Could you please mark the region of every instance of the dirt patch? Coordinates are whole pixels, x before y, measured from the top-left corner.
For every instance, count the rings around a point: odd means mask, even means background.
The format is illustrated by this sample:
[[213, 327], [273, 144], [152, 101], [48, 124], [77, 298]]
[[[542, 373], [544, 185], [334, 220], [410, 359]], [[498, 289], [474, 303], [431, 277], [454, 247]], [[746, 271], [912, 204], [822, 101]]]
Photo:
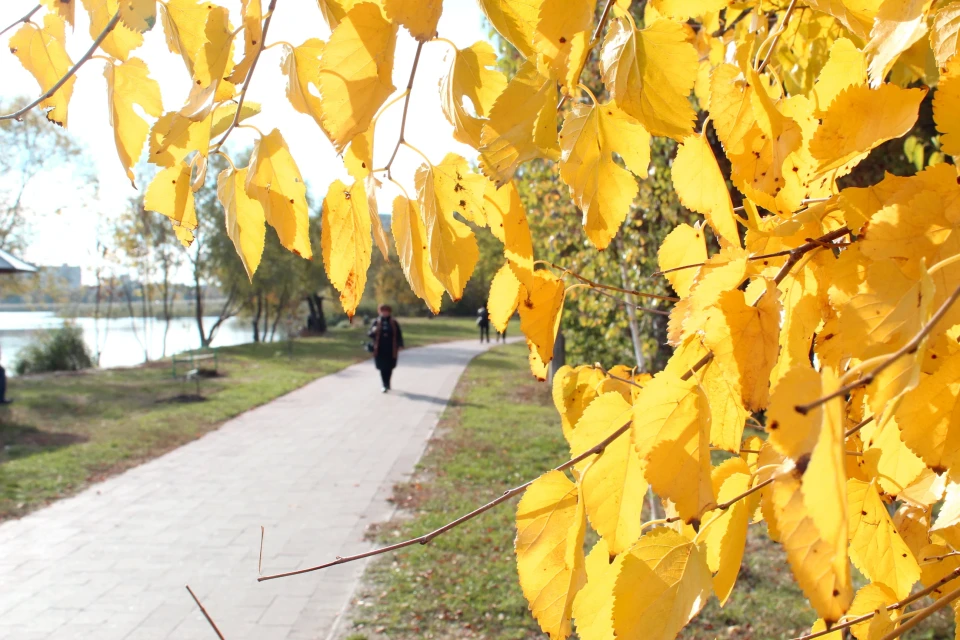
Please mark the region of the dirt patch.
[[204, 402], [208, 401], [208, 398], [197, 394], [179, 394], [170, 398], [160, 399], [156, 401], [159, 404], [186, 404]]

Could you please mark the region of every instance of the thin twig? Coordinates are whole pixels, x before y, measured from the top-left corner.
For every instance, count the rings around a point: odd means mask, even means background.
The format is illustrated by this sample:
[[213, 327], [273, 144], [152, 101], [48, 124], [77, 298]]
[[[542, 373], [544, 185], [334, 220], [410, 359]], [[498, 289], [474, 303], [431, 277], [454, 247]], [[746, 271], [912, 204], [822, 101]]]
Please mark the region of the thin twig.
[[760, 490], [769, 485], [774, 481], [774, 478], [771, 478], [759, 483], [738, 496], [737, 496], [726, 502], [717, 505], [716, 509], [721, 510], [725, 510], [740, 500], [755, 492]]
[[[584, 57], [589, 56], [590, 51], [599, 43], [599, 39], [605, 26], [616, 0], [607, 0], [594, 33], [588, 46], [588, 49]], [[560, 110], [569, 96], [564, 93], [558, 102], [556, 110]], [[582, 72], [582, 67], [581, 69], [572, 85], [579, 85], [579, 79]]]
[[934, 613], [960, 597], [960, 587], [958, 587], [923, 609], [916, 612], [910, 620], [883, 636], [880, 640], [894, 640], [915, 627], [925, 619]]
[[271, 0], [264, 21], [260, 39], [260, 45], [252, 61], [244, 82], [237, 104], [236, 112], [230, 125], [221, 137], [211, 148], [211, 153], [217, 152], [222, 146], [230, 134], [238, 125], [242, 117], [242, 109], [245, 98], [260, 57], [265, 47], [267, 35], [278, 0]]
[[599, 289], [595, 289], [591, 288], [592, 291], [600, 295], [611, 299], [624, 306], [633, 307], [637, 310], [642, 312], [665, 316], [669, 317], [670, 313], [666, 311], [652, 308], [642, 307], [626, 300], [618, 297]]
[[405, 128], [412, 89], [419, 62], [420, 57], [424, 42], [418, 42], [417, 48], [406, 88], [406, 94], [405, 96], [399, 135], [394, 149], [387, 163], [384, 168], [387, 174], [388, 179], [392, 179], [390, 169], [396, 157], [400, 147], [405, 143]]
[[81, 66], [91, 59], [91, 58], [98, 49], [103, 41], [116, 26], [120, 20], [120, 12], [117, 11], [103, 30], [94, 41], [91, 46], [77, 62], [68, 70], [66, 74], [41, 96], [29, 104], [14, 113], [0, 116], [0, 120], [17, 119], [56, 93], [70, 78], [74, 76]]
[[664, 295], [648, 293], [599, 283], [589, 279], [569, 269], [555, 264], [551, 262], [543, 261], [543, 263], [551, 267], [571, 276], [590, 287], [623, 293], [636, 296], [663, 300], [674, 302], [678, 302], [679, 298]]
[[643, 386], [631, 380], [617, 376], [611, 373], [599, 363], [595, 363], [592, 368], [599, 370], [605, 376], [637, 387], [643, 390]]
[[873, 420], [873, 416], [871, 416], [861, 421], [856, 425], [845, 432], [844, 438], [848, 438], [853, 435], [859, 432], [864, 426], [868, 424]]
[[220, 640], [225, 640], [223, 635], [220, 631], [216, 624], [198, 598], [192, 590], [189, 585], [185, 585], [187, 590], [214, 631]]
[[[783, 250], [770, 253], [751, 256], [746, 259], [749, 261], [755, 261], [785, 256], [789, 256], [795, 252], [805, 253], [810, 250], [817, 247], [840, 247], [847, 246], [847, 244], [837, 243], [833, 243], [826, 238], [832, 237], [834, 239], [850, 233], [848, 227], [844, 227], [817, 238], [807, 238], [805, 244], [792, 249]], [[650, 277], [661, 276], [668, 273], [704, 266], [706, 262], [699, 262], [680, 266], [660, 271], [654, 272]]]
[[[303, 574], [362, 559], [387, 553], [417, 544], [425, 545], [437, 537], [474, 518], [521, 493], [535, 481], [532, 480], [506, 491], [499, 497], [443, 526], [422, 536], [355, 555], [343, 557], [338, 557], [333, 561], [313, 567], [272, 575], [258, 577], [258, 582]], [[630, 429], [632, 421], [623, 425], [594, 447], [554, 468], [557, 471], [564, 471], [592, 455], [602, 454], [607, 446]]]
[[262, 562], [263, 548], [265, 533], [265, 528], [261, 524], [261, 537], [259, 554], [258, 565], [258, 575], [262, 575]]
[[[926, 596], [945, 584], [959, 577], [960, 577], [960, 568], [957, 568], [933, 584], [902, 600], [887, 606], [885, 610], [890, 611], [902, 609], [908, 606], [914, 602]], [[793, 639], [796, 640], [812, 640], [835, 632], [840, 631], [869, 620], [875, 615], [875, 612], [870, 612], [835, 625], [828, 629]]]
[[791, 0], [791, 1], [786, 10], [782, 20], [775, 33], [763, 61], [757, 69], [757, 73], [761, 73], [769, 61], [774, 50], [789, 21], [791, 15], [794, 10], [798, 0]]
[[886, 358], [874, 369], [859, 379], [844, 386], [829, 394], [807, 404], [795, 406], [795, 410], [802, 415], [806, 415], [811, 410], [835, 398], [844, 396], [851, 391], [863, 386], [868, 385], [882, 372], [900, 358], [905, 355], [915, 353], [920, 344], [946, 314], [960, 296], [960, 286], [958, 286], [931, 318], [929, 322], [905, 345]]
[[22, 17], [9, 25], [0, 32], [0, 36], [1, 36], [14, 27], [19, 24], [28, 22], [32, 17], [35, 13], [41, 9], [41, 5], [38, 4], [26, 14]]
[[718, 38], [724, 35], [746, 17], [752, 13], [752, 11], [742, 10], [740, 14], [731, 22], [715, 32], [711, 37]]

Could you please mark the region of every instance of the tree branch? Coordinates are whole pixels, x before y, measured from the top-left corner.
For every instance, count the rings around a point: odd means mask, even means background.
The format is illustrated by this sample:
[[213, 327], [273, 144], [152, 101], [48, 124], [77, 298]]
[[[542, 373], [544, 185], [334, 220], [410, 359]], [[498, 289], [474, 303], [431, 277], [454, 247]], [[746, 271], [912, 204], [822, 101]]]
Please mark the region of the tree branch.
[[214, 621], [198, 598], [188, 584], [186, 588], [192, 598], [197, 605], [209, 624], [220, 640], [225, 640], [222, 634]]
[[[499, 497], [443, 526], [431, 532], [419, 537], [351, 556], [343, 557], [338, 557], [333, 561], [313, 567], [272, 575], [258, 577], [258, 582], [308, 573], [370, 557], [380, 555], [417, 544], [425, 545], [437, 537], [478, 516], [496, 506], [524, 492], [535, 480], [532, 480], [506, 491]], [[554, 468], [555, 471], [563, 471], [573, 466], [579, 462], [595, 454], [602, 454], [607, 446], [629, 430], [632, 425], [631, 420], [619, 428], [598, 444], [581, 454]]]
[[657, 315], [670, 316], [669, 312], [663, 310], [644, 307], [639, 306], [627, 300], [618, 297], [599, 289], [590, 289], [600, 295], [608, 298], [623, 306], [636, 308], [636, 310]]
[[99, 48], [103, 41], [116, 26], [120, 20], [120, 12], [117, 11], [83, 56], [68, 70], [66, 74], [41, 96], [29, 104], [14, 113], [0, 116], [0, 121], [4, 120], [15, 119], [19, 120], [22, 116], [45, 100], [49, 98], [57, 92], [70, 78], [74, 76], [81, 66], [89, 60]]
[[873, 416], [871, 416], [861, 421], [856, 425], [845, 432], [844, 437], [845, 439], [859, 432], [864, 426], [868, 424], [873, 420]]
[[421, 53], [424, 44], [421, 40], [418, 44], [408, 81], [406, 88], [406, 94], [404, 100], [404, 104], [399, 135], [394, 149], [387, 163], [384, 168], [387, 174], [388, 179], [392, 179], [390, 170], [401, 145], [405, 144], [405, 129], [412, 88], [417, 70]]
[[772, 53], [785, 29], [796, 6], [798, 0], [791, 0], [786, 10], [782, 20], [773, 37], [763, 61], [757, 68], [757, 73], [761, 73], [771, 58]]
[[677, 302], [681, 299], [674, 297], [637, 291], [604, 284], [593, 281], [569, 269], [550, 262], [542, 261], [550, 267], [561, 271], [565, 274], [569, 274], [582, 283], [592, 288], [613, 291], [643, 297], [664, 300], [673, 302]]
[[881, 640], [894, 640], [915, 627], [925, 619], [940, 609], [948, 605], [955, 600], [960, 597], [960, 586], [953, 590], [930, 605], [916, 612], [910, 620], [896, 628], [884, 636]]
[[32, 17], [35, 13], [41, 9], [41, 5], [37, 3], [37, 5], [21, 18], [15, 21], [9, 25], [0, 32], [0, 36], [1, 36], [14, 27], [19, 24], [28, 22]]
[[916, 352], [920, 344], [946, 314], [960, 296], [960, 286], [958, 286], [931, 318], [911, 340], [902, 347], [887, 357], [872, 371], [855, 381], [843, 386], [831, 393], [807, 404], [794, 406], [795, 410], [802, 415], [806, 415], [810, 411], [832, 399], [844, 396], [851, 391], [863, 386], [869, 385], [877, 376], [901, 357]]
[[246, 76], [237, 104], [236, 112], [231, 123], [218, 141], [210, 149], [210, 154], [218, 152], [230, 134], [238, 125], [242, 116], [242, 109], [246, 95], [260, 57], [265, 47], [266, 39], [269, 27], [271, 23], [277, 0], [271, 0], [264, 21], [260, 39], [260, 45], [256, 53]]

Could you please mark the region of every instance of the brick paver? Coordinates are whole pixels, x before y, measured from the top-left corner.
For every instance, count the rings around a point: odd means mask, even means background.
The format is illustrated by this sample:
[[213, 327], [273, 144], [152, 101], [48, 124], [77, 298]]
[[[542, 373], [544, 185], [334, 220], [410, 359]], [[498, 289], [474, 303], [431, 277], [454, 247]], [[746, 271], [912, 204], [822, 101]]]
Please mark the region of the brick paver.
[[392, 515], [388, 497], [394, 484], [411, 472], [464, 367], [483, 348], [474, 341], [462, 341], [403, 351], [391, 394], [380, 394], [378, 376], [370, 362], [354, 365], [235, 418], [200, 439], [21, 519], [0, 525], [0, 639], [215, 639], [183, 586], [189, 583], [228, 639], [325, 639], [352, 593], [363, 566], [358, 563], [302, 576], [256, 583], [261, 524], [266, 528], [262, 570], [269, 573], [306, 567], [369, 548], [363, 537], [366, 527]]

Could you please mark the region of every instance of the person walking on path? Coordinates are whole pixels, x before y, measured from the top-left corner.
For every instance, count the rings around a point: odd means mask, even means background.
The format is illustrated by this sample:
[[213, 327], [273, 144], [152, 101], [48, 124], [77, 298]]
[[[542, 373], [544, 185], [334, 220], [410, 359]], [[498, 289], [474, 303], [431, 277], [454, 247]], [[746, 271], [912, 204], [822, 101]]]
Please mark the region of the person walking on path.
[[391, 388], [391, 378], [393, 370], [397, 364], [399, 350], [404, 346], [400, 325], [392, 316], [392, 308], [386, 304], [381, 304], [378, 309], [379, 313], [367, 335], [373, 339], [373, 349], [375, 365], [380, 372], [382, 383], [382, 393], [387, 393]]
[[483, 343], [485, 337], [488, 344], [490, 341], [490, 322], [489, 313], [486, 307], [482, 307], [478, 309], [477, 316], [477, 324], [480, 329], [480, 342]]
[[501, 339], [505, 345], [506, 342], [507, 336], [507, 329], [506, 326], [502, 332], [497, 331], [497, 335], [496, 342], [500, 343]]

